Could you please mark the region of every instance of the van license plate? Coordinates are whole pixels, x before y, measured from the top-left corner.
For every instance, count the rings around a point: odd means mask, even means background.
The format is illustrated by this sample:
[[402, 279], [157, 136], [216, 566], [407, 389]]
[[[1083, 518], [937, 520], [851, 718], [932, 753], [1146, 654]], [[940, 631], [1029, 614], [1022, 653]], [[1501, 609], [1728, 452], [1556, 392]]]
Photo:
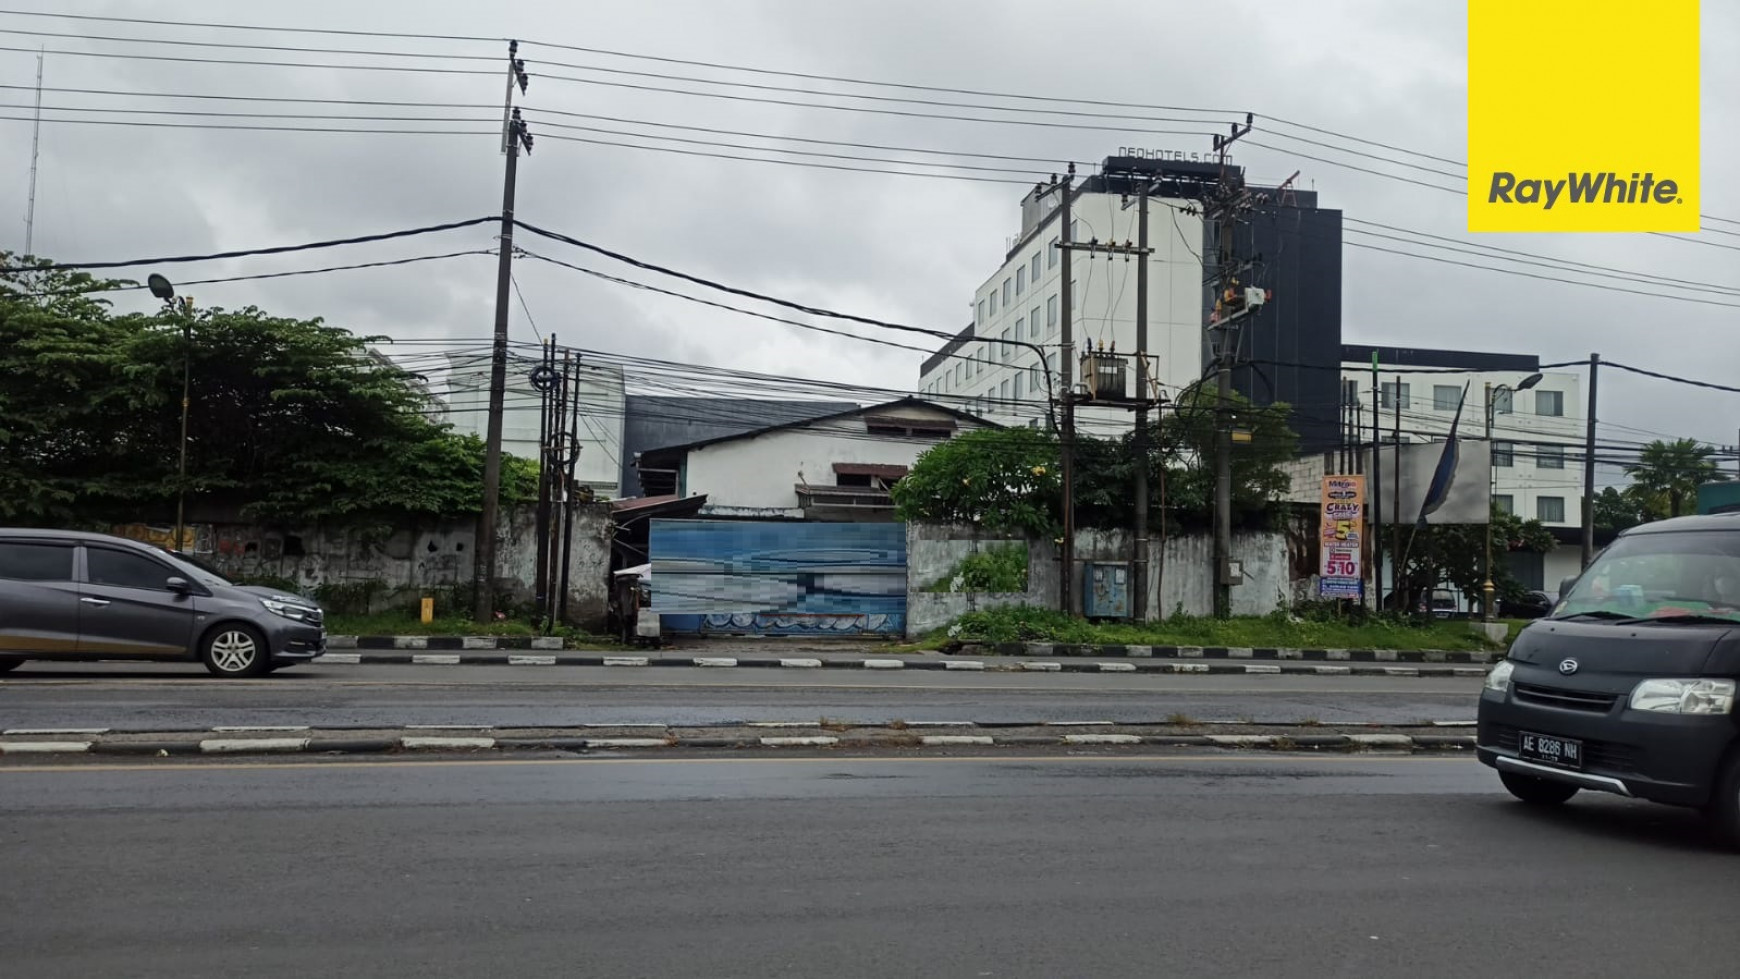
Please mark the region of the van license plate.
[[1526, 732], [1521, 732], [1519, 740], [1519, 756], [1524, 759], [1579, 770], [1583, 767], [1583, 746], [1581, 741]]

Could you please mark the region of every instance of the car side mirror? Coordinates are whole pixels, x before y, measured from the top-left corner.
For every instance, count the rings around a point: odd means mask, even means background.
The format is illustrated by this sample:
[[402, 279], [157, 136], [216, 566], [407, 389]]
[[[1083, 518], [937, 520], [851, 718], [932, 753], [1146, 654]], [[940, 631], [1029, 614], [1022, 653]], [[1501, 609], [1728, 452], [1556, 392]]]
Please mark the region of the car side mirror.
[[1572, 576], [1563, 579], [1560, 584], [1559, 589], [1559, 596], [1562, 600], [1575, 584], [1580, 576]]
[[167, 579], [165, 583], [165, 587], [172, 592], [185, 595], [191, 592], [192, 587], [189, 581], [183, 577], [175, 576]]

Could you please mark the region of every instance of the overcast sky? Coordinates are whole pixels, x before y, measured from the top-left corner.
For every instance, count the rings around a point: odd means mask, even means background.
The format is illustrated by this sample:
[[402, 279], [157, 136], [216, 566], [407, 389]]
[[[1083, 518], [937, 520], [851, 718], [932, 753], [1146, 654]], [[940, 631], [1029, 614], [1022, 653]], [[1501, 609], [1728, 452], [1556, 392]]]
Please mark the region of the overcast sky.
[[[791, 0], [605, 3], [305, 0], [296, 5], [188, 1], [0, 0], [5, 9], [285, 26], [519, 38], [534, 81], [524, 103], [537, 143], [520, 167], [520, 219], [702, 276], [827, 307], [954, 332], [967, 323], [972, 290], [1001, 263], [1005, 239], [1018, 230], [1020, 185], [800, 168], [559, 141], [555, 137], [622, 138], [554, 128], [555, 123], [654, 133], [650, 121], [778, 136], [1094, 162], [1126, 144], [1202, 151], [1231, 114], [1146, 111], [1200, 122], [1148, 123], [1027, 115], [1023, 119], [1135, 128], [1133, 132], [933, 120], [651, 92], [598, 82], [701, 89], [793, 101], [847, 100], [611, 74], [550, 63], [959, 102], [988, 100], [745, 74], [547, 48], [539, 40], [639, 54], [926, 85], [1258, 113], [1257, 131], [1237, 157], [1257, 180], [1292, 174], [1347, 217], [1738, 291], [1685, 293], [1732, 306], [1643, 297], [1390, 255], [1354, 245], [1429, 250], [1349, 233], [1344, 256], [1344, 340], [1537, 354], [1550, 363], [1589, 355], [1728, 384], [1740, 379], [1740, 233], [1740, 225], [1707, 224], [1699, 243], [1645, 235], [1466, 235], [1463, 197], [1306, 158], [1302, 153], [1456, 188], [1458, 180], [1351, 154], [1350, 149], [1457, 173], [1460, 168], [1265, 120], [1287, 120], [1458, 161], [1466, 156], [1464, 4], [1442, 0], [1314, 0], [1290, 4], [886, 0], [871, 5]], [[364, 234], [487, 215], [501, 206], [500, 75], [336, 70], [49, 55], [44, 86], [154, 94], [137, 97], [46, 92], [45, 116], [256, 125], [246, 118], [68, 113], [67, 106], [217, 112], [404, 115], [469, 121], [347, 123], [271, 120], [265, 124], [441, 129], [475, 134], [397, 135], [48, 124], [42, 130], [34, 251], [61, 261], [91, 261], [215, 251]], [[812, 333], [635, 291], [526, 259], [515, 270], [536, 326], [577, 346], [769, 373], [912, 389], [921, 355]], [[250, 305], [402, 338], [479, 342], [491, 329], [496, 265], [485, 255], [394, 268], [187, 288], [202, 305]], [[502, 44], [225, 31], [0, 15], [1, 46], [242, 60], [297, 60], [495, 71], [493, 62], [327, 55], [102, 42], [88, 35], [500, 56]], [[1732, 162], [1740, 145], [1740, 4], [1705, 3], [1703, 31], [1703, 213], [1740, 220]], [[1603, 439], [1647, 438], [1637, 430], [1734, 443], [1740, 397], [1603, 371]], [[492, 229], [482, 227], [393, 243], [164, 269], [179, 280], [343, 264], [492, 246]], [[0, 137], [0, 249], [22, 249], [31, 124], [4, 120]], [[0, 51], [0, 116], [29, 117], [36, 54]], [[164, 93], [454, 103], [478, 108], [402, 108], [170, 99]], [[555, 242], [521, 238], [532, 251], [616, 273], [630, 271]], [[888, 110], [986, 116], [993, 112], [856, 100]], [[886, 151], [785, 143], [820, 152], [919, 159]], [[662, 134], [756, 145], [766, 141], [669, 129]], [[952, 162], [1044, 170], [1038, 165], [955, 156]], [[637, 121], [631, 125], [555, 115], [550, 109]], [[514, 337], [534, 338], [516, 303]], [[87, 38], [36, 37], [16, 31], [66, 32]], [[959, 171], [1028, 182], [1025, 174]]]

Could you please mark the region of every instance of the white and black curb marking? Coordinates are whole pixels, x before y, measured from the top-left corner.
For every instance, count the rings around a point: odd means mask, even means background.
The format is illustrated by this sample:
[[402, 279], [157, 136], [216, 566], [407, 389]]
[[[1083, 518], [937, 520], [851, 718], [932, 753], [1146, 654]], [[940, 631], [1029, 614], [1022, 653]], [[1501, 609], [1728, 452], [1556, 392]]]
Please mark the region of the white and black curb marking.
[[1028, 660], [1011, 663], [945, 657], [867, 658], [720, 657], [558, 654], [416, 654], [366, 653], [329, 653], [314, 662], [318, 665], [383, 665], [387, 664], [605, 667], [641, 669], [663, 667], [718, 669], [808, 669], [896, 670], [1049, 673], [1346, 676], [1433, 678], [1485, 676], [1489, 667], [1433, 665], [1423, 666], [1337, 665], [1296, 663], [1175, 661], [1113, 662]]
[[[176, 740], [130, 741], [0, 740], [0, 755], [83, 754], [169, 755], [344, 754], [384, 754], [414, 752], [473, 752], [555, 750], [578, 751], [651, 750], [665, 748], [769, 748], [1058, 747], [1124, 747], [1217, 748], [1229, 750], [1387, 752], [1470, 751], [1475, 745], [1474, 735], [1338, 734], [1175, 734], [1153, 735], [1126, 733], [994, 734], [918, 734], [891, 728], [849, 738], [832, 735], [771, 735], [681, 736], [667, 732], [660, 736], [630, 737], [590, 737], [578, 732], [535, 736], [450, 736], [413, 734], [367, 737], [322, 736], [314, 730], [306, 737], [203, 738]], [[759, 722], [749, 726], [816, 728], [815, 722]], [[1010, 725], [961, 722], [957, 726], [1001, 727]], [[1028, 729], [1060, 725], [1021, 724]], [[621, 730], [627, 725], [602, 725]]]
[[[1087, 645], [1052, 643], [1007, 643], [967, 645], [968, 654], [1010, 657], [1173, 660], [1211, 661], [1234, 660], [1368, 663], [1490, 665], [1503, 658], [1504, 653], [1432, 650], [1386, 650], [1114, 645]], [[413, 662], [415, 656], [478, 651], [560, 652], [566, 648], [561, 637], [419, 636], [328, 636], [328, 653], [322, 662], [337, 662], [333, 657], [358, 652], [398, 652], [402, 656], [387, 659], [371, 658], [370, 662]], [[459, 662], [480, 662], [467, 656]]]

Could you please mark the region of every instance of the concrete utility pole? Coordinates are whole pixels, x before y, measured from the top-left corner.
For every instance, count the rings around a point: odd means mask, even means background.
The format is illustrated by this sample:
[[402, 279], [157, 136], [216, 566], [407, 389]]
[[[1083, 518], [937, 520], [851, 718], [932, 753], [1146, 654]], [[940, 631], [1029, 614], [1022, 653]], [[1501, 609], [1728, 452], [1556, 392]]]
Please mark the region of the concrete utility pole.
[[1593, 513], [1594, 494], [1597, 392], [1598, 369], [1600, 361], [1599, 353], [1592, 353], [1590, 359], [1588, 399], [1587, 398], [1583, 496], [1582, 503], [1582, 537], [1581, 568], [1588, 568], [1594, 557], [1594, 536]]
[[1371, 515], [1372, 561], [1372, 570], [1376, 609], [1381, 610], [1384, 606], [1384, 594], [1382, 586], [1382, 563], [1383, 559], [1382, 536], [1381, 419], [1381, 385], [1379, 375], [1379, 354], [1374, 347], [1371, 366], [1373, 419], [1372, 464], [1372, 493], [1369, 505]]
[[513, 87], [517, 84], [523, 96], [528, 83], [523, 61], [517, 58], [517, 40], [509, 46], [509, 113], [504, 133], [505, 167], [489, 401], [487, 423], [483, 497], [476, 535], [474, 580], [474, 618], [481, 623], [493, 618], [500, 488], [503, 418], [504, 413], [517, 160], [522, 146], [529, 156], [533, 142], [517, 107], [511, 107]]
[[[1205, 217], [1213, 217], [1217, 226], [1217, 291], [1211, 330], [1220, 336], [1211, 344], [1218, 366], [1216, 415], [1215, 504], [1216, 521], [1214, 543], [1215, 577], [1215, 616], [1224, 618], [1231, 614], [1231, 586], [1240, 583], [1241, 576], [1235, 575], [1231, 555], [1231, 436], [1230, 407], [1232, 391], [1231, 370], [1239, 347], [1237, 321], [1249, 313], [1241, 297], [1233, 295], [1238, 267], [1234, 259], [1234, 235], [1239, 210], [1245, 195], [1242, 176], [1235, 179], [1227, 169], [1227, 148], [1252, 129], [1253, 118], [1249, 113], [1243, 127], [1233, 123], [1230, 135], [1214, 137], [1220, 172], [1216, 197], [1205, 210]], [[1237, 299], [1237, 313], [1223, 305], [1230, 299]]]
[[1079, 607], [1077, 591], [1074, 585], [1075, 559], [1075, 529], [1073, 487], [1073, 466], [1075, 427], [1073, 383], [1074, 351], [1072, 315], [1073, 252], [1067, 247], [1071, 242], [1071, 208], [1073, 189], [1074, 164], [1070, 163], [1060, 189], [1059, 234], [1062, 269], [1060, 284], [1061, 340], [1059, 372], [1063, 414], [1060, 451], [1063, 504], [1063, 539], [1061, 553], [1062, 610], [1073, 616]]
[[1136, 291], [1136, 345], [1135, 396], [1137, 400], [1133, 445], [1135, 457], [1135, 476], [1134, 555], [1132, 581], [1132, 612], [1136, 622], [1146, 621], [1149, 560], [1148, 554], [1149, 542], [1148, 420], [1147, 401], [1149, 394], [1147, 363], [1148, 336], [1149, 186], [1145, 179], [1138, 186], [1138, 261]]

